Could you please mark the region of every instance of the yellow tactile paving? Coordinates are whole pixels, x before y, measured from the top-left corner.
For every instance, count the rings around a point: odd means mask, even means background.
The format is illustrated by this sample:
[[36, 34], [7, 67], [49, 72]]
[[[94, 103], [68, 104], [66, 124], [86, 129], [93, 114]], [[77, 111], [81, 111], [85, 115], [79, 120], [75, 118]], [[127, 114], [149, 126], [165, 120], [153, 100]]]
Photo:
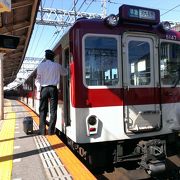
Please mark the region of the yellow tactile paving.
[[4, 101], [6, 102], [5, 113], [5, 119], [1, 121], [4, 121], [0, 132], [0, 180], [11, 180], [12, 170], [13, 160], [13, 156], [14, 138], [14, 132], [15, 126], [16, 116], [15, 112], [12, 112], [12, 109], [10, 101]]
[[75, 156], [69, 149], [68, 147], [64, 145], [64, 144], [58, 137], [54, 135], [55, 136], [47, 136], [47, 138], [50, 143], [52, 147], [60, 158], [63, 163], [72, 176], [74, 180], [95, 180], [96, 178], [90, 172]]
[[[46, 137], [51, 145], [53, 149], [54, 149], [58, 156], [69, 172], [72, 176], [74, 180], [94, 180], [96, 179], [94, 175], [88, 170], [68, 148], [56, 135], [50, 136], [47, 135]], [[26, 106], [24, 106], [29, 112], [33, 118], [36, 123], [39, 124], [39, 117], [32, 111]]]

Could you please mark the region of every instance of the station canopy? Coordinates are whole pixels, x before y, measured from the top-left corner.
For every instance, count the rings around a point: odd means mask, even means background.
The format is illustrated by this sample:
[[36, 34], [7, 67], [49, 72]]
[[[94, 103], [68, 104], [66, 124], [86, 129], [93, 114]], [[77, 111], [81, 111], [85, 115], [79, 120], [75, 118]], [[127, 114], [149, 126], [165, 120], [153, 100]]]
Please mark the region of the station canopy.
[[9, 12], [1, 12], [0, 15], [0, 35], [4, 35], [13, 36], [19, 37], [19, 43], [16, 49], [10, 50], [6, 50], [0, 49], [0, 53], [5, 53], [3, 63], [3, 70], [4, 84], [5, 86], [12, 82], [16, 79], [17, 74], [22, 64], [29, 44], [33, 29], [40, 1], [41, 0], [11, 0], [11, 11]]

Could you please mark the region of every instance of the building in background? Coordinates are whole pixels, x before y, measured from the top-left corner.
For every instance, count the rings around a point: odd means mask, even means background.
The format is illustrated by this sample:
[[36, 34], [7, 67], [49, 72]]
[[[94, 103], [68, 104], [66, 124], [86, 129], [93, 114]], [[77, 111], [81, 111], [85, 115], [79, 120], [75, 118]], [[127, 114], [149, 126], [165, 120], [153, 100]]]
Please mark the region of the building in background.
[[172, 27], [172, 29], [180, 32], [180, 23], [178, 24], [176, 24], [176, 25]]

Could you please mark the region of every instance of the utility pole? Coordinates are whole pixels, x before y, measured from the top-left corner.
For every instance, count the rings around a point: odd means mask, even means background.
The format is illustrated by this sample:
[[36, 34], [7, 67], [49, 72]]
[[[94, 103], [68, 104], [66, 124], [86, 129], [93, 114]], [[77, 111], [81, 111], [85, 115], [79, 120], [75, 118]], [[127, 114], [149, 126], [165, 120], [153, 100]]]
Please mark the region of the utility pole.
[[107, 7], [106, 9], [106, 0], [101, 0], [101, 4], [103, 17], [104, 18], [107, 16], [106, 11]]
[[73, 6], [74, 12], [74, 16], [76, 22], [77, 17], [76, 19], [76, 2], [75, 1], [77, 0], [73, 0], [73, 2], [74, 6], [73, 4], [74, 8]]

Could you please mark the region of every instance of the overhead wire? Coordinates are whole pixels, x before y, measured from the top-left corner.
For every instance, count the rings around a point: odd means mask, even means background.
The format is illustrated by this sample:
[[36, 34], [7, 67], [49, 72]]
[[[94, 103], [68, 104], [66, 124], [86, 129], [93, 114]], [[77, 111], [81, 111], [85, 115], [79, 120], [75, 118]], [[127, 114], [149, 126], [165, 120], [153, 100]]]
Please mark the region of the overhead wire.
[[[47, 47], [48, 44], [50, 48], [52, 45], [53, 47], [53, 45], [58, 38], [59, 35], [62, 36], [62, 33], [60, 33], [64, 28], [65, 27], [61, 27], [61, 28], [58, 32], [58, 34], [57, 31], [55, 32], [49, 41], [49, 42], [46, 43], [46, 44], [42, 49], [41, 53], [37, 55], [39, 56], [37, 57], [40, 57], [44, 50], [45, 46]], [[69, 10], [71, 11], [73, 10], [76, 5], [77, 7], [77, 5], [79, 1], [80, 0], [75, 0], [77, 1], [74, 1], [73, 7]], [[79, 12], [80, 10], [83, 6], [85, 4], [86, 0], [84, 0], [81, 4], [79, 8], [78, 9]], [[89, 2], [89, 4], [85, 11], [87, 11], [87, 10], [90, 6], [95, 0], [92, 0], [90, 4]], [[70, 19], [70, 16], [68, 16], [65, 21], [65, 23], [69, 21], [68, 20]], [[42, 32], [41, 34], [38, 41], [36, 42], [40, 42], [40, 39], [42, 35]], [[38, 46], [37, 44], [35, 50], [36, 50]], [[56, 34], [57, 32], [57, 35], [55, 37], [54, 35]], [[32, 53], [35, 54], [35, 53], [36, 52]], [[52, 44], [51, 42], [52, 40]]]
[[[56, 32], [55, 32], [47, 43], [43, 46], [42, 50], [38, 56], [38, 57], [42, 57], [41, 56], [44, 51], [45, 47], [47, 47], [48, 44], [49, 46], [50, 42], [52, 46], [51, 40], [52, 42], [53, 36], [54, 36]], [[56, 39], [57, 38], [57, 34], [55, 38]], [[54, 42], [55, 40], [53, 40], [53, 44]], [[51, 47], [50, 45], [49, 47]], [[63, 1], [62, 0], [62, 2], [63, 2]], [[59, 33], [58, 32], [58, 34], [59, 34]]]
[[[47, 42], [49, 48], [52, 47], [54, 46], [52, 45], [54, 45], [56, 41], [58, 41], [63, 34], [61, 33], [64, 29], [63, 25], [60, 29], [60, 30], [54, 32], [54, 33], [51, 38], [49, 42]], [[68, 11], [72, 11], [73, 10], [76, 5], [77, 7], [77, 5], [79, 1], [80, 0], [75, 0], [77, 1], [74, 1], [73, 7]], [[83, 6], [86, 2], [86, 0], [84, 0], [81, 4], [77, 11], [80, 11]], [[89, 4], [85, 11], [87, 11], [87, 10], [90, 6], [95, 0], [92, 0], [90, 4], [89, 2]], [[70, 16], [67, 16], [67, 17], [64, 23], [68, 22], [69, 19], [70, 21]], [[45, 44], [44, 48], [41, 49], [43, 49], [39, 55], [38, 56], [38, 57], [41, 56], [41, 55], [43, 52], [46, 45]], [[52, 41], [52, 42], [50, 45], [51, 40]], [[56, 36], [53, 35], [57, 34], [56, 35]], [[53, 42], [52, 39], [53, 39], [54, 39]]]
[[78, 9], [78, 11], [82, 8], [86, 1], [87, 0], [84, 0], [81, 5]]
[[[38, 57], [42, 57], [41, 56], [44, 51], [45, 47], [48, 48], [52, 47], [50, 46], [52, 45], [48, 46], [46, 45], [49, 44], [50, 44], [53, 38], [53, 36], [56, 34], [53, 34], [49, 41], [44, 45], [46, 46], [43, 46], [42, 50], [39, 54]], [[57, 37], [57, 36], [56, 35], [56, 37]], [[55, 37], [55, 39], [56, 39], [56, 38]], [[53, 40], [53, 42], [54, 42], [54, 41]]]
[[[53, 46], [53, 45], [57, 39], [57, 42], [63, 34], [61, 33], [60, 35], [60, 33], [64, 28], [65, 27], [61, 27], [61, 28], [57, 33], [56, 37], [55, 36], [54, 40], [49, 47]], [[84, 0], [81, 4], [77, 11], [80, 11], [84, 4], [85, 4], [86, 0]], [[77, 6], [79, 0], [77, 0], [73, 5], [73, 6], [70, 10], [71, 12], [74, 8], [74, 6]], [[68, 16], [65, 21], [65, 23], [71, 18]], [[91, 0], [93, 1], [89, 4], [91, 5], [94, 0]], [[55, 32], [53, 36], [56, 34], [56, 32]], [[58, 37], [59, 35], [59, 39]]]
[[[178, 7], [180, 6], [180, 4], [176, 6], [162, 14], [160, 15], [162, 16], [172, 11]], [[36, 50], [39, 43], [41, 41], [37, 41], [37, 45], [35, 46], [34, 45], [33, 43], [33, 47], [32, 46], [30, 48], [29, 52], [33, 51], [32, 50], [32, 48], [35, 47], [37, 47], [33, 49], [35, 50], [34, 51]], [[87, 8], [84, 10], [87, 11], [89, 7], [90, 7], [93, 2], [98, 2], [98, 0], [92, 0], [89, 4]], [[78, 12], [82, 7], [87, 1], [88, 0], [84, 0], [81, 4], [79, 8], [78, 7]], [[115, 4], [121, 4], [119, 3], [118, 3], [112, 0], [107, 0], [108, 3]], [[33, 37], [34, 40], [31, 41], [35, 42], [34, 41], [37, 35], [37, 33], [39, 29], [37, 28], [36, 27], [35, 35]], [[75, 0], [77, 1], [73, 1], [75, 2], [74, 5], [71, 10], [73, 10], [74, 6], [77, 6], [79, 0]], [[58, 31], [58, 35], [64, 28], [65, 27], [60, 27], [62, 28]], [[65, 21], [66, 22], [70, 19], [69, 15]], [[46, 2], [46, 0], [44, 0], [43, 6], [43, 8]], [[51, 2], [51, 8], [52, 6], [52, 5], [54, 1], [54, 0]], [[42, 35], [42, 32], [40, 36], [39, 39], [40, 40], [40, 39]], [[52, 44], [56, 41], [54, 39]], [[35, 53], [35, 52], [33, 53], [29, 53], [34, 55]], [[54, 36], [53, 34], [52, 39]], [[41, 31], [43, 32], [44, 30]], [[48, 43], [49, 45], [49, 42]]]
[[[33, 44], [35, 40], [38, 30], [39, 25], [35, 25], [36, 30], [37, 31], [33, 32], [33, 35], [31, 40], [30, 47], [28, 49], [28, 54], [33, 54], [31, 53], [33, 46]], [[44, 0], [42, 7], [44, 7], [46, 2], [46, 0]], [[42, 2], [42, 1], [41, 0], [41, 2]]]
[[[58, 34], [56, 30], [56, 33], [55, 31], [52, 37], [48, 43], [46, 44], [50, 44], [50, 43], [52, 40], [54, 35], [57, 34], [54, 39], [50, 46], [49, 45], [49, 49], [52, 45], [53, 47], [53, 43], [54, 44], [57, 39], [58, 41], [58, 36], [60, 35], [61, 36], [63, 35], [59, 33], [64, 29], [64, 27], [60, 27], [62, 28], [58, 31]], [[79, 0], [77, 0], [74, 4], [72, 8], [71, 7], [71, 12], [73, 10], [74, 6], [76, 6]], [[69, 16], [68, 16], [65, 21], [65, 23], [70, 19]], [[45, 45], [43, 49], [40, 54], [40, 56], [43, 52], [45, 47]]]
[[[51, 47], [54, 43], [59, 35], [63, 36], [62, 35], [62, 34], [59, 33], [65, 28], [63, 27], [62, 26], [60, 30], [55, 32], [52, 37], [48, 43], [46, 44], [50, 44], [51, 40], [52, 42], [51, 44], [49, 47]], [[79, 12], [80, 10], [87, 1], [85, 0], [81, 3], [81, 4], [79, 8], [78, 9]], [[79, 0], [75, 0], [77, 1], [74, 1], [74, 4], [72, 8], [70, 9], [73, 10], [75, 6], [77, 6]], [[90, 7], [92, 3], [96, 1], [97, 3], [97, 0], [92, 0], [89, 4], [85, 11], [87, 11], [89, 7]], [[179, 6], [180, 6], [179, 4], [178, 6], [176, 6], [170, 10], [169, 10], [163, 14], [161, 16], [173, 10]], [[116, 2], [115, 2], [111, 0], [108, 0], [108, 3], [115, 4], [121, 4]], [[70, 16], [68, 16], [65, 21], [66, 23], [70, 18]], [[51, 5], [51, 7], [53, 3], [52, 1]], [[52, 41], [53, 37], [54, 37], [54, 40]], [[56, 34], [58, 35], [54, 36], [55, 34]]]
[[34, 55], [39, 45], [40, 40], [42, 36], [45, 26], [44, 24], [43, 26], [40, 33], [38, 34], [40, 34], [37, 41], [35, 42], [37, 42], [35, 47], [34, 45], [34, 52], [32, 54]]
[[90, 2], [87, 8], [86, 8], [85, 12], [88, 10], [91, 5], [95, 0], [92, 0], [91, 3]]
[[178, 7], [180, 6], [180, 4], [178, 5], [177, 5], [169, 10], [162, 14], [160, 15], [162, 16], [172, 11]]
[[[42, 30], [38, 39], [39, 40], [35, 42], [37, 42], [36, 47], [34, 50], [33, 56], [34, 55], [36, 50], [37, 50], [37, 46], [38, 47], [40, 42], [42, 42], [40, 40], [43, 34], [44, 30], [44, 29], [46, 25], [43, 25], [43, 26]], [[51, 8], [53, 6], [54, 0], [52, 0], [50, 7]], [[36, 57], [40, 57], [41, 53], [39, 56]], [[44, 4], [45, 6], [45, 3]], [[44, 6], [43, 5], [43, 7], [44, 7]], [[44, 50], [44, 49], [43, 48], [43, 50]]]
[[[77, 11], [80, 11], [84, 4], [85, 4], [86, 0], [84, 0], [81, 4]], [[74, 8], [75, 5], [76, 7], [79, 0], [77, 0], [73, 5], [73, 6], [70, 11], [72, 11]], [[66, 19], [65, 24], [70, 18], [70, 17], [69, 15]], [[60, 33], [60, 32], [63, 28], [62, 26], [61, 29], [58, 34]], [[92, 3], [92, 2], [95, 0], [92, 0], [91, 5]], [[62, 37], [62, 34], [61, 35]]]

